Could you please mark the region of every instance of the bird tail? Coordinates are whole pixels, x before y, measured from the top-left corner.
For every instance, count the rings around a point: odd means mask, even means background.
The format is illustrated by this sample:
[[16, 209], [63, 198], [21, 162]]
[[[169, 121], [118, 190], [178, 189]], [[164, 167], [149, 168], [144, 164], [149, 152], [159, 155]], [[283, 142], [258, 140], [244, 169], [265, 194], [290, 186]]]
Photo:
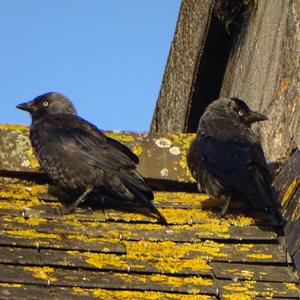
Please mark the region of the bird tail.
[[[137, 171], [132, 169], [130, 170], [116, 170], [112, 168], [105, 162], [95, 158], [87, 153], [83, 153], [90, 159], [90, 164], [107, 172], [107, 174], [110, 174], [108, 182], [107, 182], [116, 193], [122, 197], [128, 198], [128, 199], [137, 201], [144, 204], [147, 207], [157, 216], [161, 224], [168, 224], [165, 218], [152, 203], [154, 196], [152, 191], [150, 187], [145, 183], [143, 178]], [[135, 197], [132, 199], [132, 194]], [[128, 191], [125, 190], [128, 189]]]
[[135, 196], [135, 200], [138, 202], [139, 202], [149, 208], [153, 214], [154, 213], [158, 218], [158, 220], [160, 224], [165, 225], [167, 224], [167, 220], [165, 218], [161, 213], [154, 205], [152, 201], [154, 197], [153, 196], [152, 190], [145, 184], [145, 186], [149, 188], [149, 190], [148, 194], [129, 183], [125, 183], [127, 189]]
[[283, 225], [285, 222], [280, 210], [280, 204], [278, 200], [276, 198], [275, 193], [271, 186], [267, 185], [262, 177], [260, 173], [256, 172], [252, 178], [251, 178], [254, 183], [255, 188], [256, 186], [256, 191], [254, 195], [250, 195], [249, 199], [250, 198], [253, 206], [259, 207], [264, 209], [267, 213], [271, 215], [275, 218]]

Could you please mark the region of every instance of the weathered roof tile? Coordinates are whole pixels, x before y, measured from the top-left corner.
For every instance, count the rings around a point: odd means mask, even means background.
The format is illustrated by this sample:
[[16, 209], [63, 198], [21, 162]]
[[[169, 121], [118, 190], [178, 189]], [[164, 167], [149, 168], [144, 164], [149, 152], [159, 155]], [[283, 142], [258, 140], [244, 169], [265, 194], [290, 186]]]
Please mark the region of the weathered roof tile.
[[[1, 149], [0, 178], [0, 297], [22, 299], [30, 294], [34, 300], [51, 296], [66, 299], [109, 299], [114, 298], [147, 299], [242, 299], [273, 297], [298, 299], [297, 276], [293, 271], [285, 249], [279, 242], [278, 233], [283, 230], [273, 218], [262, 213], [252, 212], [245, 215], [235, 205], [225, 218], [217, 218], [219, 202], [190, 189], [191, 178], [187, 175], [184, 155], [192, 136], [172, 135], [154, 136], [117, 133], [118, 137], [140, 154], [144, 153], [140, 170], [146, 178], [157, 180], [161, 191], [155, 191], [155, 204], [165, 216], [170, 225], [162, 226], [145, 208], [110, 200], [104, 204], [93, 198], [70, 215], [58, 215], [54, 210], [64, 201], [71, 201], [70, 196], [49, 184], [41, 172], [37, 169], [28, 140], [26, 127], [2, 126], [0, 130], [1, 144], [12, 143]], [[162, 165], [172, 171], [161, 176], [159, 171]], [[162, 155], [159, 164], [153, 164], [153, 156]], [[11, 154], [13, 147], [21, 147], [19, 152]], [[21, 163], [25, 161], [31, 162], [26, 167]], [[157, 168], [155, 172], [148, 167], [152, 165]], [[285, 190], [284, 197], [289, 189], [286, 183]], [[153, 151], [153, 143], [159, 144]], [[285, 198], [294, 197], [294, 192]]]

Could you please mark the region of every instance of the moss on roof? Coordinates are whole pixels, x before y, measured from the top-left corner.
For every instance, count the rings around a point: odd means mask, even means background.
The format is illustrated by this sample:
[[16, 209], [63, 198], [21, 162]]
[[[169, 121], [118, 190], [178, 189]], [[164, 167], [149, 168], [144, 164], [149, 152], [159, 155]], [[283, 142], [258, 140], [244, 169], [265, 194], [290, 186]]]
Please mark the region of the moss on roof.
[[[13, 140], [17, 132], [18, 138], [16, 142], [27, 146], [20, 160], [14, 160], [14, 153], [8, 151], [6, 146], [0, 156], [13, 161], [12, 165], [4, 163], [0, 164], [0, 222], [1, 233], [0, 238], [0, 296], [10, 295], [14, 300], [30, 294], [46, 298], [49, 291], [53, 296], [78, 299], [105, 299], [109, 298], [156, 299], [248, 299], [255, 297], [263, 297], [298, 298], [297, 278], [289, 261], [284, 247], [279, 243], [278, 234], [282, 229], [271, 217], [262, 213], [252, 212], [246, 215], [242, 213], [234, 205], [227, 217], [219, 219], [217, 215], [219, 202], [211, 199], [206, 195], [193, 192], [188, 185], [177, 186], [177, 182], [191, 183], [180, 157], [173, 153], [185, 153], [192, 136], [170, 135], [167, 140], [142, 134], [117, 133], [118, 137], [139, 152], [146, 153], [144, 164], [149, 166], [153, 160], [150, 146], [145, 149], [144, 144], [152, 144], [151, 139], [157, 141], [163, 151], [161, 164], [170, 169], [174, 167], [174, 157], [178, 157], [177, 164], [181, 169], [175, 183], [176, 191], [168, 191], [170, 182], [175, 180], [174, 173], [154, 178], [160, 182], [160, 191], [155, 191], [155, 204], [162, 212], [168, 221], [169, 226], [161, 226], [143, 207], [126, 205], [119, 202], [106, 203], [103, 212], [101, 203], [97, 204], [95, 199], [88, 202], [69, 215], [59, 215], [53, 210], [65, 201], [70, 201], [69, 196], [41, 179], [43, 175], [32, 165], [24, 167], [22, 163], [30, 158], [32, 154], [29, 146], [26, 127], [6, 126], [0, 133], [8, 140]], [[286, 184], [283, 199], [290, 198], [295, 191]], [[145, 168], [143, 176], [153, 179], [153, 172]], [[170, 152], [169, 142], [179, 149], [174, 149]]]

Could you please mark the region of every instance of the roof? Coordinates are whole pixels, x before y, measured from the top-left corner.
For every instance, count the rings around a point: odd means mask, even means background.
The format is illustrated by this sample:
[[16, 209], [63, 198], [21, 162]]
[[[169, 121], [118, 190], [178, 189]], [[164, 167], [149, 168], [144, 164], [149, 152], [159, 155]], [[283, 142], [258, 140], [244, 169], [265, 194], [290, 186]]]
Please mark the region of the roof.
[[[270, 216], [253, 212], [246, 216], [234, 208], [225, 218], [216, 218], [218, 202], [198, 193], [192, 187], [192, 180], [186, 166], [185, 154], [194, 135], [117, 133], [109, 133], [114, 137], [125, 143], [141, 156], [140, 170], [155, 190], [155, 204], [167, 219], [169, 226], [159, 225], [154, 217], [150, 216], [145, 208], [127, 205], [117, 202], [106, 203], [104, 207], [96, 198], [69, 215], [58, 215], [54, 209], [69, 197], [49, 184], [39, 168], [31, 149], [26, 126], [0, 125], [0, 268], [0, 298], [17, 299], [51, 297], [63, 299], [225, 299], [265, 299], [269, 297], [291, 299], [299, 299], [298, 278], [293, 269], [294, 265], [281, 242], [280, 234], [283, 230]], [[290, 196], [284, 188], [283, 199]]]

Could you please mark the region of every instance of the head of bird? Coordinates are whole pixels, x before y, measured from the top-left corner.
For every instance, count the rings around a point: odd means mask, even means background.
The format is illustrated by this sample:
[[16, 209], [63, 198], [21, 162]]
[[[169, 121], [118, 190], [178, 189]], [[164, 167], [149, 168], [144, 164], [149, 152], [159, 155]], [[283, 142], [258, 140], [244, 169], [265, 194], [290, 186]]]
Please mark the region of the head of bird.
[[268, 120], [268, 118], [264, 115], [258, 112], [251, 110], [247, 104], [242, 100], [236, 97], [232, 97], [234, 98], [230, 98], [230, 99], [233, 103], [232, 107], [233, 113], [241, 122], [249, 126], [254, 123], [256, 122]]
[[76, 114], [76, 111], [73, 105], [68, 98], [63, 95], [59, 93], [54, 92], [50, 92], [41, 95], [28, 102], [22, 103], [16, 106], [19, 109], [29, 112], [31, 115], [32, 119], [38, 119], [47, 115], [56, 114]]
[[236, 97], [230, 98], [221, 98], [211, 103], [207, 108], [203, 116], [207, 119], [215, 120], [219, 119], [234, 120], [238, 122], [242, 123], [249, 127], [255, 122], [267, 120], [268, 118], [264, 115], [255, 111], [251, 110], [247, 104], [242, 100]]

